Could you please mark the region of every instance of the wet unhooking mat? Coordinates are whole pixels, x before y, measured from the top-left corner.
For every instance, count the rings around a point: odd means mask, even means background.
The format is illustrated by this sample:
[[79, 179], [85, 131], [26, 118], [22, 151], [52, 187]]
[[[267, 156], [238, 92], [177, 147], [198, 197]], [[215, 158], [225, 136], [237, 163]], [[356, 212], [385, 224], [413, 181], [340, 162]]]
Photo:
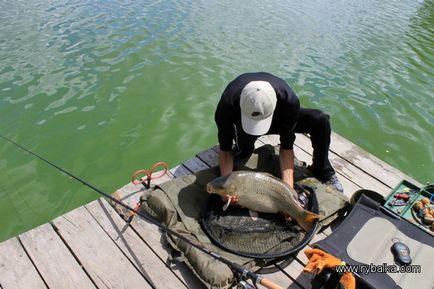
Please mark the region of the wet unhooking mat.
[[[209, 195], [205, 189], [208, 182], [219, 176], [219, 169], [215, 167], [197, 173], [193, 175], [187, 175], [164, 183], [153, 189], [147, 190], [141, 198], [142, 204], [141, 209], [155, 218], [166, 226], [223, 257], [231, 261], [243, 265], [246, 269], [257, 271], [261, 266], [261, 260], [243, 257], [226, 251], [213, 244], [201, 228], [199, 220], [201, 216], [201, 211], [206, 205]], [[203, 282], [210, 288], [228, 288], [232, 286], [235, 280], [234, 274], [227, 266], [175, 237], [167, 234], [166, 239], [171, 246], [180, 253], [179, 261], [184, 261]], [[327, 224], [337, 217], [337, 213], [347, 205], [348, 201], [346, 197], [332, 188], [322, 184], [314, 178], [310, 178], [305, 167], [298, 161], [296, 167], [295, 179], [298, 184], [311, 188], [316, 194], [321, 214], [326, 217], [321, 221], [322, 225]], [[267, 172], [279, 177], [278, 148], [267, 145], [258, 149], [248, 160], [236, 160], [234, 169], [253, 170]]]

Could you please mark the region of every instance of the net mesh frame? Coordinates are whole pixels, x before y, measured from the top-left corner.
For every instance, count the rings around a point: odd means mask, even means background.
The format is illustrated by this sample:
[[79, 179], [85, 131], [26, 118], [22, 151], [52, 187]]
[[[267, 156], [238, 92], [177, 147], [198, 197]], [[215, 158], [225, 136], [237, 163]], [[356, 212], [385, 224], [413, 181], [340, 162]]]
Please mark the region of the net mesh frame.
[[[308, 232], [303, 231], [295, 222], [288, 223], [285, 219], [283, 215], [277, 214], [258, 213], [257, 219], [253, 220], [249, 213], [248, 209], [235, 206], [231, 206], [225, 211], [222, 210], [224, 204], [219, 195], [211, 194], [205, 207], [202, 211], [202, 216], [200, 222], [203, 230], [214, 244], [227, 251], [245, 257], [260, 259], [269, 259], [286, 257], [297, 252], [307, 245], [317, 230], [319, 222], [315, 221], [312, 229]], [[307, 209], [315, 213], [319, 213], [318, 204], [315, 193], [309, 189], [309, 202]]]

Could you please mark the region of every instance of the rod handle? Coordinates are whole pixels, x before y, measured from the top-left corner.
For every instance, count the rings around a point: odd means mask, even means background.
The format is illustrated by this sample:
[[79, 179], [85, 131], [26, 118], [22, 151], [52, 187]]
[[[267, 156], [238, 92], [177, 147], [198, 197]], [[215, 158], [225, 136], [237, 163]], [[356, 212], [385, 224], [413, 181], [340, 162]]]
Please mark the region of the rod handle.
[[276, 284], [270, 280], [266, 279], [267, 278], [263, 278], [260, 280], [260, 284], [267, 288], [272, 289], [284, 289], [284, 288]]

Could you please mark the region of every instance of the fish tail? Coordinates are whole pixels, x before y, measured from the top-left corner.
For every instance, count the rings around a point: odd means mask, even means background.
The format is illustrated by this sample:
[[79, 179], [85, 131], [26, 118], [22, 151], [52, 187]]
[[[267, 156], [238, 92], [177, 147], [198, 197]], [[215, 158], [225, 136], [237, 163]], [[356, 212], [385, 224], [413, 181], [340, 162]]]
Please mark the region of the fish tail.
[[302, 220], [297, 220], [298, 223], [301, 228], [307, 232], [310, 231], [313, 225], [313, 222], [320, 219], [320, 215], [313, 213], [309, 211], [305, 211], [304, 218], [300, 219]]

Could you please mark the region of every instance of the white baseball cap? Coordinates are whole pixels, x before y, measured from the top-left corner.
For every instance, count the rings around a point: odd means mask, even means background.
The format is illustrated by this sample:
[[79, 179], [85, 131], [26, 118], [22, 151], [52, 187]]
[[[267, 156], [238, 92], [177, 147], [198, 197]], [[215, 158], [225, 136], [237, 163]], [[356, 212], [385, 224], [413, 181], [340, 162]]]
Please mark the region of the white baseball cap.
[[243, 89], [240, 96], [241, 120], [243, 130], [248, 134], [258, 136], [267, 133], [270, 128], [274, 111], [276, 106], [277, 100], [276, 94], [274, 89], [269, 82], [263, 81], [250, 81]]

